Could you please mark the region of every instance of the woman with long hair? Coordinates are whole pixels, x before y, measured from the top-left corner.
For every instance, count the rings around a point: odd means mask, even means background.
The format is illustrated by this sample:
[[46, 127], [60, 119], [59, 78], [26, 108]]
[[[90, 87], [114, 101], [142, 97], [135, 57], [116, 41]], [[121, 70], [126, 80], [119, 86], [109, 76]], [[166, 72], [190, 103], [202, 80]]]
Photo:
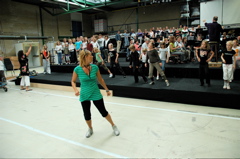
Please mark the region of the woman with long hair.
[[[118, 136], [120, 133], [118, 129], [115, 124], [114, 124], [110, 115], [105, 108], [105, 107], [102, 95], [98, 87], [96, 80], [98, 80], [98, 81], [106, 91], [106, 92], [109, 97], [111, 93], [105, 83], [100, 73], [99, 69], [97, 65], [91, 64], [93, 60], [93, 57], [90, 51], [86, 50], [82, 50], [80, 53], [79, 62], [80, 60], [80, 65], [76, 67], [75, 68], [72, 76], [72, 80], [71, 83], [74, 90], [76, 96], [80, 96], [80, 100], [86, 122], [89, 128], [86, 134], [86, 137], [89, 138], [93, 133], [92, 123], [91, 116], [90, 108], [91, 106], [91, 100], [97, 108], [103, 117], [105, 117], [107, 120], [112, 126], [115, 135]], [[76, 86], [76, 81], [78, 77], [81, 83], [81, 91], [80, 93]]]
[[[20, 86], [20, 90], [32, 91], [31, 90], [33, 89], [29, 89], [30, 84], [30, 80], [29, 75], [30, 74], [29, 69], [28, 58], [27, 58], [31, 52], [32, 45], [30, 43], [30, 46], [27, 52], [25, 53], [24, 54], [23, 50], [18, 51], [18, 60], [20, 64], [20, 76], [22, 77], [21, 79]], [[25, 89], [24, 87], [25, 85]]]
[[43, 45], [43, 49], [41, 53], [41, 55], [43, 59], [44, 72], [42, 73], [47, 74], [51, 74], [50, 63], [50, 52], [46, 49], [48, 48], [47, 45]]

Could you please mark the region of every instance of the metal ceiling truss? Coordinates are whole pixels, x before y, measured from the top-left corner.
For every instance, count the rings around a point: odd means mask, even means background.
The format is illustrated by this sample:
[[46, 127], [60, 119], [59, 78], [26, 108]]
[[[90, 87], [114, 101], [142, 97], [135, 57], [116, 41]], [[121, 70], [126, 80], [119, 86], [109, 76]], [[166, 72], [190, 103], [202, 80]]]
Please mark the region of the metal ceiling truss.
[[[48, 0], [49, 3], [54, 3], [59, 2], [59, 9], [60, 8], [64, 10], [64, 12], [59, 13], [55, 13], [50, 11], [46, 8], [44, 7], [40, 7], [44, 10], [51, 15], [54, 16], [62, 15], [71, 13], [78, 12], [86, 10], [94, 9], [98, 10], [97, 8], [106, 6], [113, 5], [130, 1], [133, 1], [131, 0], [124, 0], [114, 1], [110, 2], [105, 0], [105, 1], [98, 0], [94, 0], [100, 3], [92, 3], [86, 0], [63, 0], [59, 1], [59, 0], [50, 1]], [[77, 9], [70, 9], [72, 8], [76, 8], [77, 6]], [[60, 2], [61, 4], [60, 6]]]

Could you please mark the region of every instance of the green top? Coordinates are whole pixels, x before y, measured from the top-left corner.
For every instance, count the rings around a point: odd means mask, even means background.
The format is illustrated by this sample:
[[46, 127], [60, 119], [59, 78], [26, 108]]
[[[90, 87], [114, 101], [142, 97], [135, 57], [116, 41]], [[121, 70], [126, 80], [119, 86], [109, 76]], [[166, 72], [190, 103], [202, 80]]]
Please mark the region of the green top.
[[[173, 46], [172, 47], [175, 47], [174, 43], [173, 43], [168, 44]], [[170, 50], [170, 52], [175, 52], [176, 50]], [[171, 47], [169, 48], [171, 49]]]
[[102, 62], [101, 58], [100, 59], [99, 54], [101, 56], [101, 53], [100, 52], [95, 54], [97, 62]]
[[97, 84], [97, 73], [99, 69], [97, 65], [91, 64], [90, 63], [91, 68], [90, 72], [90, 76], [86, 74], [81, 66], [79, 66], [75, 67], [74, 72], [77, 74], [81, 84], [80, 98], [80, 102], [93, 100], [94, 101], [99, 100], [103, 98], [101, 93], [100, 92], [99, 88]]

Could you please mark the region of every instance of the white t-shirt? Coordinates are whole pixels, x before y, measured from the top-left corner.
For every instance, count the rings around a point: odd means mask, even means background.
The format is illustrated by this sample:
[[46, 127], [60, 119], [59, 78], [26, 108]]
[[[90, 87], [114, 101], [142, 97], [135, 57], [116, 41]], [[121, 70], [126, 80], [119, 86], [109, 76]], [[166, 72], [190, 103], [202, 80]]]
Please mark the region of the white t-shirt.
[[83, 42], [82, 45], [83, 46], [80, 48], [85, 49], [87, 48], [87, 42]]
[[142, 60], [141, 58], [142, 62], [146, 63], [147, 56], [147, 52], [144, 56], [143, 52], [141, 55], [143, 56], [141, 56]]
[[61, 53], [62, 51], [63, 50], [62, 45], [56, 45], [55, 50], [58, 54], [58, 52]]
[[141, 47], [141, 53], [143, 49], [148, 49], [148, 47], [146, 43], [144, 42]]
[[162, 60], [166, 60], [166, 56], [168, 52], [168, 48], [164, 48], [163, 50], [163, 48], [159, 48], [159, 58]]
[[0, 60], [0, 70], [3, 71], [5, 67], [4, 66], [3, 62]]
[[68, 42], [64, 42], [66, 43], [62, 42], [62, 44], [63, 50], [68, 44]]
[[174, 45], [175, 45], [175, 47], [179, 46], [182, 47], [185, 45], [181, 42], [176, 41]]
[[92, 41], [91, 44], [92, 42], [93, 48], [95, 47], [99, 49], [100, 49], [100, 47], [97, 41], [95, 42]]
[[74, 51], [75, 47], [75, 45], [73, 44], [69, 44], [68, 48], [70, 52], [71, 51]]

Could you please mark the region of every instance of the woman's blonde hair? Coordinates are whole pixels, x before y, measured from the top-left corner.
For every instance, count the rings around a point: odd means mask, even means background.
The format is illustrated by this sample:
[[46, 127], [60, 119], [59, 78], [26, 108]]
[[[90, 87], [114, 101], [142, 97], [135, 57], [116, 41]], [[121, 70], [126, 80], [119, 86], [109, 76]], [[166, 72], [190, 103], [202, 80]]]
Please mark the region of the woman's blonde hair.
[[129, 47], [130, 50], [135, 49], [135, 47], [132, 43]]
[[145, 48], [141, 51], [143, 52], [147, 52], [147, 49]]
[[203, 40], [202, 43], [205, 43], [206, 47], [206, 48], [199, 47], [202, 49], [205, 49], [210, 50], [210, 46], [208, 42], [209, 41]]
[[93, 48], [94, 53], [99, 53], [101, 51], [96, 47]]
[[226, 45], [227, 44], [231, 44], [229, 45], [233, 46], [233, 41], [227, 41]]
[[79, 58], [79, 62], [81, 67], [88, 65], [86, 63], [86, 56], [91, 55], [91, 52], [88, 50], [82, 50], [80, 53]]
[[44, 44], [42, 50], [45, 50], [45, 47], [47, 49], [48, 48], [46, 44]]

